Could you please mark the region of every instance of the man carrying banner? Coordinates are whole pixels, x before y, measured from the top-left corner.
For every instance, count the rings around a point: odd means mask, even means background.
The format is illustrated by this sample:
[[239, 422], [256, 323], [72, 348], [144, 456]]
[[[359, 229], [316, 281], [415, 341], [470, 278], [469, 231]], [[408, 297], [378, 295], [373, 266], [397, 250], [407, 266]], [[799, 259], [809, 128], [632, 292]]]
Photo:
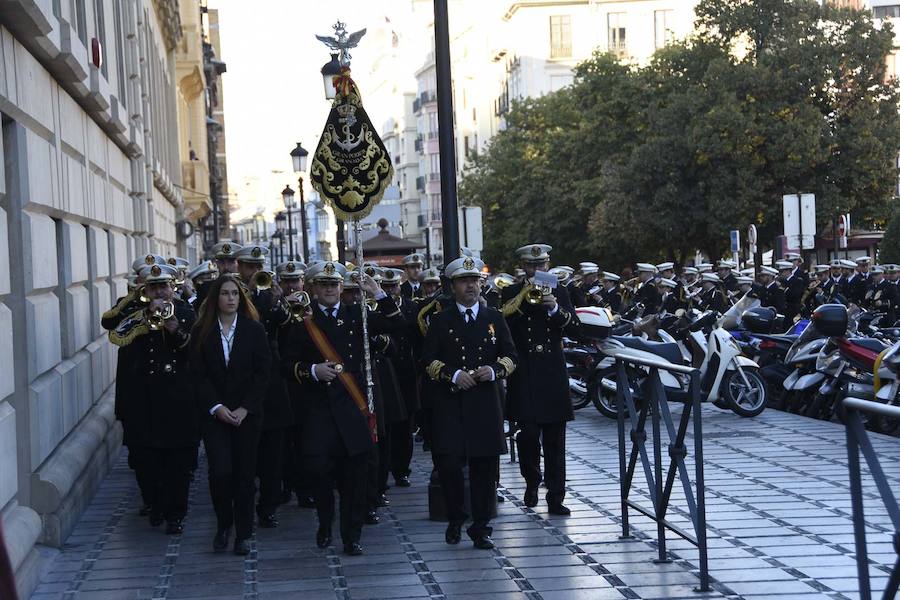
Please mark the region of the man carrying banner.
[[[304, 319], [303, 326], [293, 327], [281, 340], [282, 364], [286, 374], [298, 382], [308, 404], [308, 411], [300, 433], [301, 457], [316, 480], [316, 504], [319, 520], [316, 542], [319, 548], [327, 548], [332, 542], [331, 528], [334, 517], [334, 487], [336, 483], [340, 500], [340, 530], [345, 554], [361, 555], [360, 536], [366, 512], [366, 475], [367, 457], [375, 438], [376, 416], [370, 412], [366, 397], [365, 354], [362, 324], [362, 305], [346, 306], [340, 301], [346, 268], [339, 263], [329, 261], [312, 265], [305, 275], [315, 299], [311, 316]], [[370, 276], [362, 275], [359, 282], [359, 287], [377, 300], [377, 309], [368, 313], [369, 334], [391, 333], [403, 326], [403, 321], [396, 304]]]

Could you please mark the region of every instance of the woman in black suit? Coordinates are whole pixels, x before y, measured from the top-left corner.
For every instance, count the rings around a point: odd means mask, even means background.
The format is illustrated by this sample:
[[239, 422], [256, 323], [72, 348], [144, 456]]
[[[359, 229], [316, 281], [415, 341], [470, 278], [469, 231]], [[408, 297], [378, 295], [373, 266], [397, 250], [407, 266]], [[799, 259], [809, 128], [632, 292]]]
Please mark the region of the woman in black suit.
[[211, 283], [192, 336], [193, 346], [192, 369], [199, 406], [204, 412], [202, 419], [202, 436], [209, 464], [209, 487], [217, 519], [217, 532], [213, 542], [214, 551], [221, 552], [227, 548], [231, 526], [235, 527], [234, 553], [242, 556], [250, 553], [249, 539], [252, 534], [257, 449], [261, 431], [263, 399], [266, 391], [270, 364], [270, 352], [265, 330], [252, 303], [234, 276], [225, 274]]

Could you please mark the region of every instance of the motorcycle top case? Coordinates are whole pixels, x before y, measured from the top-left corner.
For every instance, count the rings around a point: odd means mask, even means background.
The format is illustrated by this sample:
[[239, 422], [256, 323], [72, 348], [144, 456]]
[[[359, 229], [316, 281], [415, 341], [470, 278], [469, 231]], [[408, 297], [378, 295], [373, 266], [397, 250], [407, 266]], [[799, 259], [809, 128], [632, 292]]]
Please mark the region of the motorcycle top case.
[[770, 307], [755, 307], [744, 312], [741, 317], [741, 323], [745, 329], [753, 333], [762, 334], [768, 334], [772, 333], [777, 317], [776, 311]]
[[814, 327], [822, 334], [829, 337], [839, 337], [844, 336], [847, 330], [848, 322], [848, 315], [846, 307], [841, 304], [825, 304], [817, 308], [812, 315], [811, 321]]

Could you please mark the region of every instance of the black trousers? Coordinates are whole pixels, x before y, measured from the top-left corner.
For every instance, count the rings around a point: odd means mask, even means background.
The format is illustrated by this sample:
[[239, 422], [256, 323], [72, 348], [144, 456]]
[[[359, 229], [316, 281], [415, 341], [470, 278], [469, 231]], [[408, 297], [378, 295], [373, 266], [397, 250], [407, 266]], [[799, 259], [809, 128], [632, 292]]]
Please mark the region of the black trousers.
[[316, 483], [316, 504], [320, 527], [331, 527], [335, 514], [334, 488], [337, 487], [340, 503], [340, 528], [341, 538], [344, 544], [359, 542], [366, 511], [366, 481], [368, 452], [356, 455], [340, 457], [318, 456], [306, 456], [307, 463]]
[[407, 477], [411, 474], [410, 466], [413, 453], [414, 443], [413, 437], [414, 423], [414, 417], [411, 415], [407, 421], [395, 423], [391, 424], [390, 437], [390, 449], [391, 459], [390, 470], [394, 478]]
[[217, 420], [208, 422], [204, 427], [203, 438], [209, 463], [209, 484], [212, 501], [216, 515], [218, 529], [226, 529], [235, 526], [235, 540], [248, 539], [253, 533], [253, 509], [255, 493], [255, 479], [261, 425], [259, 417], [248, 416], [239, 427], [224, 424]]
[[377, 477], [377, 485], [378, 493], [383, 495], [388, 489], [388, 476], [390, 471], [391, 459], [392, 430], [395, 424], [385, 424], [385, 433], [379, 436], [376, 446], [377, 450], [377, 463], [376, 467]]
[[492, 534], [492, 529], [489, 525], [493, 504], [496, 500], [496, 476], [499, 466], [499, 457], [469, 457], [447, 454], [435, 454], [434, 457], [447, 509], [448, 518], [451, 523], [464, 523], [469, 516], [464, 509], [464, 479], [463, 466], [468, 463], [469, 471], [470, 501], [473, 523], [467, 530], [471, 537]]
[[136, 446], [129, 446], [129, 463], [135, 471], [144, 502], [152, 507], [153, 513], [162, 516], [168, 521], [183, 519], [187, 512], [191, 473], [197, 466], [197, 446], [181, 448], [160, 448]]
[[258, 449], [257, 468], [257, 474], [259, 481], [259, 496], [257, 504], [257, 513], [260, 517], [274, 515], [281, 501], [284, 455], [284, 447], [285, 429], [262, 430]]
[[540, 459], [541, 443], [543, 447], [544, 467], [543, 479], [547, 488], [546, 498], [548, 503], [562, 502], [565, 495], [566, 465], [565, 458], [565, 443], [566, 423], [540, 424], [520, 422], [517, 438], [519, 457], [520, 471], [528, 487], [537, 488], [542, 480]]

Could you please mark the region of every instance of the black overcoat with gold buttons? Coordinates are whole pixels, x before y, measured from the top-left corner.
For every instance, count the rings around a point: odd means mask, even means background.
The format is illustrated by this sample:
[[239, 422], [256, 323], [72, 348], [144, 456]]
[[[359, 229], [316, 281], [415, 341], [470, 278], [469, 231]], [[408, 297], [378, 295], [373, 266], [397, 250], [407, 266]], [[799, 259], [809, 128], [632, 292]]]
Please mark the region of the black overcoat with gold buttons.
[[[560, 286], [553, 290], [559, 309], [551, 316], [544, 306], [521, 302], [515, 311], [504, 310], [519, 359], [518, 367], [509, 380], [507, 392], [507, 418], [511, 421], [545, 424], [565, 422], [574, 418], [569, 392], [568, 376], [563, 350], [562, 338], [566, 329], [577, 327], [577, 319], [566, 289]], [[522, 293], [524, 283], [520, 282], [503, 289], [504, 307]]]
[[[301, 425], [300, 441], [302, 454], [309, 456], [352, 456], [369, 451], [372, 446], [371, 435], [365, 418], [349, 393], [337, 379], [328, 384], [314, 380], [310, 371], [314, 365], [326, 361], [302, 323], [289, 328], [280, 338], [280, 351], [284, 376], [294, 379], [300, 386], [291, 386], [291, 390], [304, 394], [307, 411]], [[341, 304], [336, 319], [326, 316], [314, 302], [311, 316], [340, 356], [344, 370], [354, 376], [364, 395], [366, 390], [362, 328], [362, 314], [360, 305]], [[403, 325], [403, 319], [393, 300], [389, 296], [379, 300], [377, 310], [368, 312], [369, 335], [389, 334]]]
[[175, 316], [179, 322], [179, 329], [173, 335], [164, 330], [150, 331], [135, 338], [127, 345], [120, 348], [118, 375], [120, 379], [117, 390], [116, 415], [123, 425], [125, 445], [160, 448], [181, 448], [198, 445], [200, 435], [199, 414], [188, 363], [190, 335], [195, 313], [188, 303], [175, 299]]
[[[453, 306], [432, 315], [423, 345], [422, 360], [431, 383], [430, 390], [433, 411], [432, 450], [435, 454], [448, 454], [472, 457], [498, 456], [507, 452], [506, 439], [503, 432], [503, 415], [499, 390], [500, 381], [516, 371], [516, 350], [504, 318], [499, 311], [482, 305], [474, 323], [467, 323], [461, 313]], [[496, 381], [479, 383], [475, 388], [465, 391], [452, 384], [452, 379], [457, 370], [474, 370], [481, 366], [490, 366], [494, 370]]]

